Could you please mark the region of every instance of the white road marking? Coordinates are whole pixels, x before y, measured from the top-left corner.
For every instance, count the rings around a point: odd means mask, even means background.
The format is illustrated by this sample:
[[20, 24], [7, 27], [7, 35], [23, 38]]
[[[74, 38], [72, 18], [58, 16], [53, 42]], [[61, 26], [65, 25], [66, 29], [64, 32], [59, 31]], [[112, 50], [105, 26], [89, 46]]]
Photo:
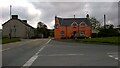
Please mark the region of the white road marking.
[[7, 48], [5, 49], [1, 50], [4, 51], [11, 49], [9, 48]]
[[46, 43], [44, 44], [48, 44], [51, 40], [51, 39]]
[[[40, 49], [37, 53], [34, 54], [36, 55], [34, 55], [24, 64], [22, 68], [25, 66], [29, 66], [28, 67], [32, 65], [33, 62], [37, 59], [39, 55], [38, 54], [48, 45], [45, 45], [41, 48]], [[46, 43], [44, 44], [48, 44], [49, 43], [51, 39]]]
[[72, 56], [81, 55], [85, 55], [83, 54], [54, 54], [52, 55], [39, 55], [42, 56]]
[[118, 60], [118, 58], [114, 58], [117, 60]]
[[31, 66], [34, 61], [38, 58], [38, 55], [35, 55], [29, 59], [23, 66], [23, 67], [26, 66]]
[[116, 60], [120, 61], [120, 59], [118, 57], [118, 53], [116, 52], [114, 53], [107, 53], [109, 57], [114, 58]]
[[47, 46], [43, 46], [37, 53], [34, 54], [37, 55]]

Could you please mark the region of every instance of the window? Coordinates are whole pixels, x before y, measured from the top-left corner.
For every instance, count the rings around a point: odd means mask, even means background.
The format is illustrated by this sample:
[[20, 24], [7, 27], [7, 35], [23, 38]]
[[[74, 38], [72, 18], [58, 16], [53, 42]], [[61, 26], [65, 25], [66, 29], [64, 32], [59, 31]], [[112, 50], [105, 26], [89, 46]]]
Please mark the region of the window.
[[80, 34], [84, 34], [84, 32], [80, 32]]
[[80, 36], [85, 36], [85, 32], [83, 30], [81, 33], [80, 31]]
[[77, 26], [77, 24], [75, 23], [73, 23], [73, 26]]
[[71, 26], [76, 27], [77, 25], [76, 21], [75, 23], [74, 21], [71, 25]]
[[58, 28], [58, 24], [55, 24], [55, 28]]
[[61, 31], [61, 36], [64, 36], [64, 31]]
[[81, 27], [84, 28], [85, 26], [84, 22], [83, 24], [82, 22]]
[[77, 24], [78, 23], [74, 22], [72, 24], [73, 28], [76, 28]]

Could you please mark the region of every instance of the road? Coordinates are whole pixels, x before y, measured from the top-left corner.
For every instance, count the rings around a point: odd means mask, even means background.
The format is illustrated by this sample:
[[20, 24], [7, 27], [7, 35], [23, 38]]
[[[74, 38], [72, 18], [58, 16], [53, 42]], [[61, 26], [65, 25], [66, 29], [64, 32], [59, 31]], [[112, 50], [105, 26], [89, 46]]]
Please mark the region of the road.
[[119, 63], [118, 56], [118, 46], [102, 44], [97, 44], [79, 43], [65, 42], [57, 41], [49, 39], [36, 39], [32, 40], [29, 40], [15, 43], [7, 44], [3, 45], [2, 58], [3, 60], [2, 65], [5, 66], [19, 66], [24, 68], [24, 66], [57, 66], [118, 66], [118, 61]]

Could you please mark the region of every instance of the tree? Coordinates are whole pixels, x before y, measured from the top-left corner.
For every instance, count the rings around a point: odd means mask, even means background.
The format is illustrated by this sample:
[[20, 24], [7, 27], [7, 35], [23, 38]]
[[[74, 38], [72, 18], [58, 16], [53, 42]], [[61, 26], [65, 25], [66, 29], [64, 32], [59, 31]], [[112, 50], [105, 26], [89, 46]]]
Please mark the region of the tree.
[[120, 28], [120, 25], [116, 26], [119, 28]]
[[109, 29], [113, 29], [114, 27], [113, 23], [112, 25], [111, 23], [109, 26]]
[[104, 26], [107, 28], [105, 29], [113, 29], [114, 27], [114, 25], [112, 24], [108, 24]]
[[94, 17], [92, 17], [91, 16], [90, 21], [92, 24], [92, 29], [98, 31], [100, 29], [101, 25], [99, 21]]
[[38, 22], [37, 27], [37, 28], [41, 28], [44, 24], [42, 22]]
[[106, 29], [102, 28], [100, 30], [98, 34], [98, 37], [105, 37], [118, 36], [119, 34], [118, 30], [116, 29], [114, 29], [114, 25], [112, 24], [108, 24], [110, 25], [106, 25]]
[[39, 22], [38, 21], [37, 28], [37, 32], [36, 30], [37, 34], [37, 37], [41, 38], [44, 37], [42, 38], [47, 38], [49, 35], [49, 30], [47, 29], [47, 25], [43, 24], [45, 23]]
[[54, 29], [49, 29], [50, 37], [54, 37]]
[[101, 25], [99, 21], [94, 17], [92, 17], [91, 16], [90, 21], [92, 25], [92, 37], [97, 37], [97, 33], [98, 33], [101, 27]]
[[[109, 24], [105, 25], [106, 29], [102, 28], [99, 21], [94, 17], [93, 16], [90, 20], [92, 24], [92, 30], [98, 31], [98, 35], [97, 33], [94, 37], [107, 37], [114, 36], [118, 36], [119, 34], [118, 30], [114, 29], [114, 25], [113, 24]], [[94, 35], [93, 33], [92, 36]]]

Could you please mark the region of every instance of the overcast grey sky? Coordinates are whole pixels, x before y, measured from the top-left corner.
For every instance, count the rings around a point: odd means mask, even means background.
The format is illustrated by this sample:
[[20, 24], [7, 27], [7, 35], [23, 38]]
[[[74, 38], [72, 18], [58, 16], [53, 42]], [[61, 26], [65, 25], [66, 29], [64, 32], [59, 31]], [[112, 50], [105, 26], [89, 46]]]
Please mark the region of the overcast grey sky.
[[[54, 18], [56, 14], [59, 17], [67, 18], [68, 17], [72, 18], [75, 13], [76, 17], [81, 18], [85, 17], [87, 13], [91, 16], [89, 17], [96, 17], [101, 23], [102, 25], [103, 21], [103, 15], [106, 14], [107, 18], [107, 24], [114, 24], [116, 27], [118, 24], [118, 5], [117, 1], [119, 0], [114, 1], [110, 0], [107, 0], [111, 2], [103, 2], [105, 1], [99, 2], [94, 2], [94, 0], [90, 2], [86, 1], [87, 2], [77, 2], [77, 0], [73, 2], [74, 1], [70, 2], [67, 2], [69, 1], [65, 2], [63, 1], [59, 2], [55, 2], [55, 0], [52, 2], [45, 2], [39, 1], [35, 0], [37, 1], [27, 0], [15, 0], [17, 1], [13, 0], [9, 1], [10, 0], [4, 0], [5, 2], [0, 3], [0, 23], [2, 24], [8, 20], [9, 18], [9, 7], [11, 3], [12, 7], [12, 14], [16, 14], [19, 15], [20, 20], [21, 19], [26, 19], [28, 20], [28, 24], [29, 24], [34, 27], [36, 28], [37, 27], [37, 23], [40, 21], [44, 23], [49, 27], [47, 28], [55, 28], [53, 27], [54, 25]], [[2, 28], [1, 26], [0, 28]]]

